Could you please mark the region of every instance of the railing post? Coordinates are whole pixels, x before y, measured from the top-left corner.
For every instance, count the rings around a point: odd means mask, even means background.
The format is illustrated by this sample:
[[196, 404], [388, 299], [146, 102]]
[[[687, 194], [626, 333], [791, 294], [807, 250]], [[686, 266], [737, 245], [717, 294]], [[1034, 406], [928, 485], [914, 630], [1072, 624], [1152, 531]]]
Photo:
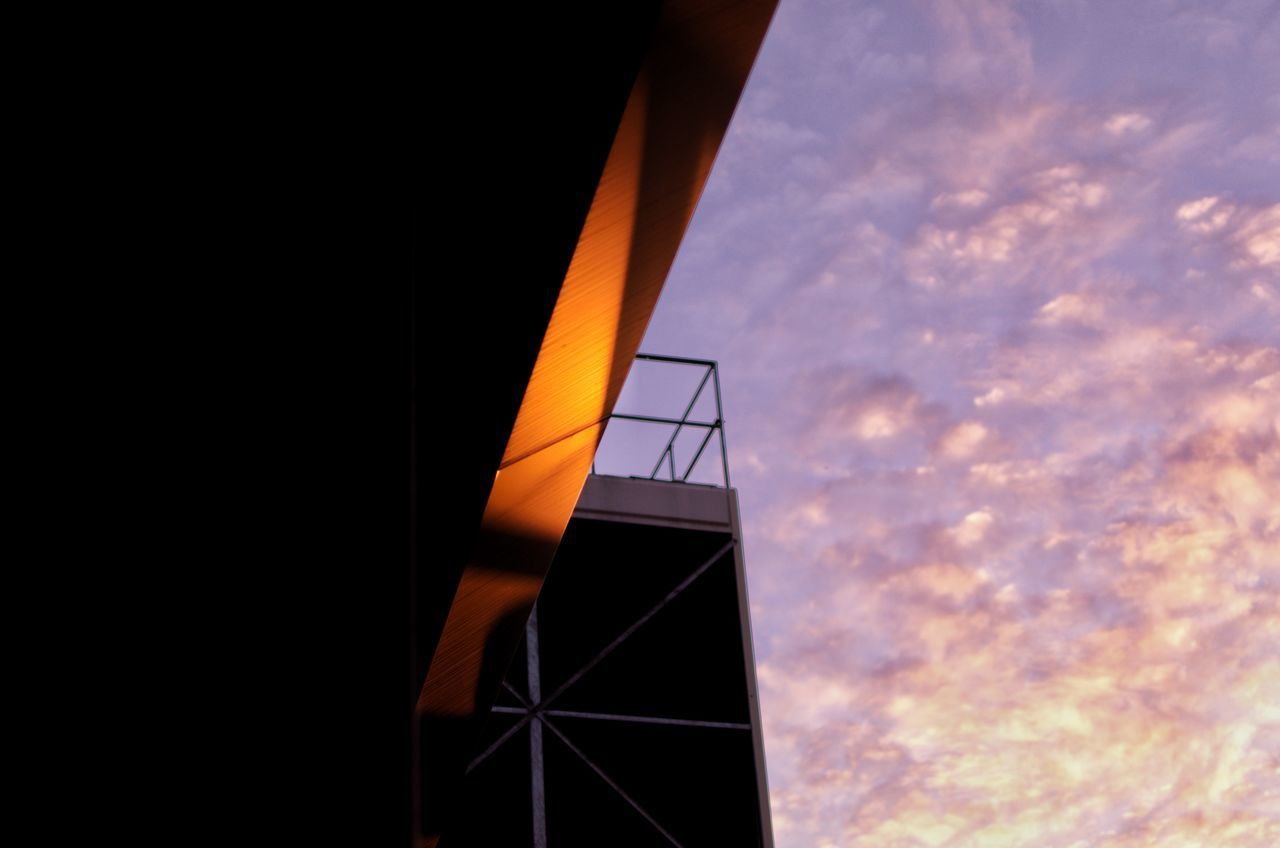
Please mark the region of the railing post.
[[726, 490], [731, 488], [730, 484], [729, 469], [727, 461], [727, 447], [724, 426], [724, 419], [721, 401], [720, 386], [718, 376], [718, 364], [712, 364], [712, 370], [714, 377], [714, 385], [717, 415], [717, 424], [720, 434], [723, 475]]

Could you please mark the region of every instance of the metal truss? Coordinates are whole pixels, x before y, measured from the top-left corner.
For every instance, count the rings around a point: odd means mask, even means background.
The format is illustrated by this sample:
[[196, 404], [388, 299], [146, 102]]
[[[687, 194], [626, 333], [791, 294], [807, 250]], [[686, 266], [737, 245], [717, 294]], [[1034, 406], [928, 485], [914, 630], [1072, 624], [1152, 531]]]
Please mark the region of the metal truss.
[[[701, 367], [706, 369], [681, 418], [614, 413], [609, 418], [670, 426], [674, 426], [674, 430], [646, 479], [668, 479], [672, 482], [686, 482], [702, 456], [713, 435], [718, 433], [721, 451], [723, 482], [724, 487], [729, 488], [730, 484], [722, 405], [717, 363], [713, 361], [641, 353], [636, 355], [637, 360]], [[681, 474], [677, 474], [677, 464], [675, 456], [675, 442], [685, 427], [705, 429], [705, 434], [698, 448]], [[709, 381], [713, 387], [717, 419], [711, 422], [696, 421], [689, 418]], [[665, 462], [667, 466], [669, 478], [658, 478]], [[592, 473], [597, 473], [593, 462]]]
[[527, 724], [530, 728], [530, 744], [534, 848], [547, 848], [547, 840], [543, 746], [543, 729], [550, 731], [573, 753], [673, 846], [684, 847], [602, 769], [585, 755], [551, 719], [563, 717], [567, 718], [745, 731], [753, 729], [749, 723], [702, 721], [639, 715], [624, 715], [553, 709], [552, 704], [593, 668], [607, 657], [733, 549], [737, 542], [732, 540], [722, 546], [652, 608], [637, 619], [617, 637], [589, 660], [549, 695], [543, 696], [540, 675], [539, 634], [536, 603], [526, 626], [527, 664], [529, 698], [525, 698], [515, 688], [504, 682], [504, 687], [520, 703], [520, 707], [495, 707], [493, 712], [521, 716], [520, 720], [471, 761], [467, 770], [469, 774]]

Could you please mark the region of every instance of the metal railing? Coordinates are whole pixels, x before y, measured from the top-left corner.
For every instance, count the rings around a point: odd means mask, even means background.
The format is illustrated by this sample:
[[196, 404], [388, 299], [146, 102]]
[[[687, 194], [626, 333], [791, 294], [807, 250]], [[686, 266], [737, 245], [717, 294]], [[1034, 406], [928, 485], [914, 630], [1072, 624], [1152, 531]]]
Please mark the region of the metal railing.
[[[675, 427], [648, 475], [628, 475], [638, 479], [665, 480], [687, 483], [713, 436], [718, 433], [724, 487], [729, 489], [730, 483], [718, 367], [715, 361], [640, 353], [635, 360], [705, 368], [705, 372], [680, 418], [620, 413], [613, 413], [609, 418]], [[687, 465], [681, 465], [684, 472], [677, 474], [676, 441], [687, 427], [706, 431]], [[716, 417], [714, 421], [691, 420], [690, 416], [710, 381], [713, 388]], [[665, 463], [668, 476], [658, 477]], [[593, 460], [591, 473], [598, 474]]]

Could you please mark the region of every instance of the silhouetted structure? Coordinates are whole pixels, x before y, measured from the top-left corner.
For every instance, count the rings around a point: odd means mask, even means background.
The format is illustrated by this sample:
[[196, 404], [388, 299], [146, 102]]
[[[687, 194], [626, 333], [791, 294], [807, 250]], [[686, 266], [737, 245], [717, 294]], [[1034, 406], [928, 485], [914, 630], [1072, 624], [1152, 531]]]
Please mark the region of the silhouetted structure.
[[[458, 807], [464, 770], [479, 749], [480, 735], [590, 468], [590, 464], [772, 15], [777, 0], [654, 0], [601, 6], [580, 19], [560, 7], [526, 7], [495, 13], [446, 10], [438, 33], [472, 46], [486, 71], [442, 107], [449, 120], [416, 188], [421, 194], [414, 230], [415, 326], [442, 326], [475, 344], [462, 356], [415, 330], [413, 455], [417, 491], [427, 491], [426, 479], [448, 481], [432, 504], [415, 499], [409, 572], [410, 700], [405, 711], [410, 836], [416, 844], [436, 846]], [[465, 419], [439, 447], [432, 413], [445, 406]], [[466, 258], [466, 275], [438, 276], [438, 252]]]
[[[772, 846], [762, 740], [754, 674], [737, 497], [734, 489], [683, 483], [714, 435], [724, 436], [717, 387], [715, 421], [689, 423], [696, 395], [681, 419], [627, 415], [671, 428], [672, 436], [647, 479], [592, 475], [587, 481], [484, 732], [481, 749], [469, 765], [464, 810], [449, 844], [472, 846], [722, 846]], [[681, 430], [690, 426], [706, 429], [697, 449], [677, 474], [673, 446]], [[651, 479], [670, 468], [671, 481]]]

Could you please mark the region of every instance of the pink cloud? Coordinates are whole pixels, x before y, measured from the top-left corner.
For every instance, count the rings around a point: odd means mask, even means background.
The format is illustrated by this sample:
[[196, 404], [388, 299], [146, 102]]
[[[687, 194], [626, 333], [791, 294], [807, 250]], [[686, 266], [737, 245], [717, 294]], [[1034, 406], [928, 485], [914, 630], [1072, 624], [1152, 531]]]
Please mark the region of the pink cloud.
[[779, 846], [1271, 846], [1280, 838], [1280, 442], [1280, 196], [1276, 98], [1263, 81], [1280, 78], [1280, 17], [1249, 1], [1221, 9], [1090, 3], [1019, 4], [990, 1], [868, 7], [784, 4], [742, 107], [741, 147], [727, 145], [658, 311], [648, 347], [717, 357], [724, 368], [731, 459], [743, 499], [775, 828]]

